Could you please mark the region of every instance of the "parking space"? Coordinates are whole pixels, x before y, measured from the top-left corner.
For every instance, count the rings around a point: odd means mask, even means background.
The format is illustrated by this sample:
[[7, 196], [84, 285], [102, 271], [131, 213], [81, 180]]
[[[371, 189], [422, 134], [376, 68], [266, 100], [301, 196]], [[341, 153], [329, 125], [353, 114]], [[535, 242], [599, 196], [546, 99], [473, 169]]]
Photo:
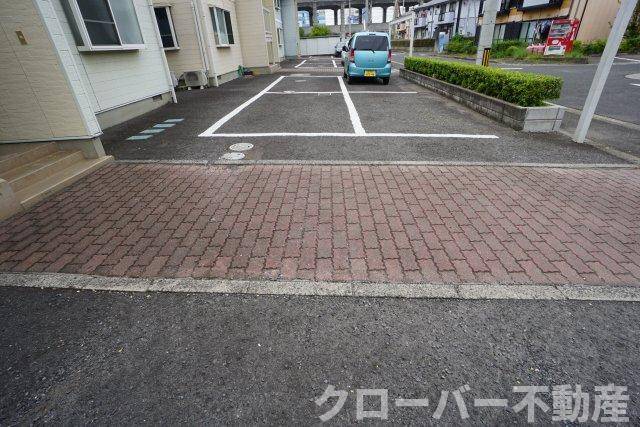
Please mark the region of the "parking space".
[[289, 62], [283, 65], [283, 68], [292, 68], [304, 70], [307, 69], [341, 69], [340, 57], [326, 56], [311, 56], [307, 57], [303, 57], [298, 60]]
[[[590, 146], [573, 144], [568, 137], [558, 134], [531, 134], [515, 131], [421, 87], [394, 76], [387, 87], [378, 81], [357, 81], [349, 86], [339, 74], [307, 71], [296, 71], [267, 76], [239, 79], [217, 88], [179, 93], [179, 103], [166, 106], [147, 115], [108, 130], [103, 138], [107, 152], [119, 159], [143, 160], [199, 161], [216, 162], [226, 159], [231, 145], [238, 143], [251, 143], [253, 148], [243, 153], [242, 161], [330, 161], [335, 162], [424, 161], [532, 163], [624, 163], [619, 159]], [[145, 140], [126, 140], [153, 125], [175, 117], [185, 118], [183, 122]], [[316, 62], [331, 60], [326, 58], [312, 59]]]

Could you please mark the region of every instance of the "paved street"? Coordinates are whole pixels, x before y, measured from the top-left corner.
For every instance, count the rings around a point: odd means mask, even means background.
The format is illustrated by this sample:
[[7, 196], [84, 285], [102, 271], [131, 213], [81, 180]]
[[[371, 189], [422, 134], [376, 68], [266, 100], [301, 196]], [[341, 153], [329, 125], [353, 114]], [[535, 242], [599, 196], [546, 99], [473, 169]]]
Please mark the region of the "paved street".
[[[319, 67], [331, 63], [331, 58], [322, 58], [314, 68], [289, 68], [287, 74], [251, 78], [230, 82], [217, 89], [179, 93], [180, 103], [171, 105], [108, 130], [103, 138], [107, 152], [122, 160], [161, 160], [218, 161], [234, 143], [250, 143], [254, 148], [244, 152], [244, 160], [383, 161], [440, 161], [544, 163], [625, 163], [625, 161], [589, 146], [573, 144], [568, 137], [558, 134], [535, 135], [515, 131], [425, 89], [394, 76], [387, 87], [379, 83], [361, 82], [345, 87], [347, 94], [342, 93], [338, 68]], [[168, 119], [184, 119], [176, 125], [146, 139], [126, 140]], [[234, 109], [255, 96], [260, 97], [223, 123], [214, 135], [200, 136], [206, 130], [228, 116]], [[356, 118], [366, 135], [355, 135], [352, 122]], [[354, 109], [348, 110], [345, 96], [350, 98]], [[260, 92], [275, 83], [266, 93]]]
[[[640, 125], [640, 85], [640, 74], [640, 55], [620, 55], [615, 60], [596, 113], [623, 121]], [[598, 58], [591, 58], [592, 63], [586, 64], [529, 64], [516, 61], [509, 63], [509, 59], [500, 59], [501, 63], [492, 63], [492, 66], [510, 70], [552, 75], [562, 77], [564, 82], [561, 98], [555, 103], [577, 109], [582, 109], [598, 65]], [[401, 66], [406, 55], [402, 53], [397, 53], [393, 55], [396, 66]], [[432, 55], [424, 53], [415, 53], [418, 56], [428, 57]]]
[[[640, 157], [640, 102], [640, 55], [621, 55], [616, 58], [596, 112], [603, 117], [596, 117], [592, 123], [588, 136], [590, 140], [636, 157]], [[579, 111], [566, 111], [563, 129], [567, 134], [572, 135], [577, 125], [579, 114], [584, 104], [597, 68], [597, 58], [591, 58], [592, 64], [524, 64], [519, 62], [494, 64], [491, 66], [517, 71], [539, 73], [562, 77], [564, 82], [561, 97], [553, 103], [556, 103]], [[396, 66], [401, 67], [406, 55], [401, 52], [393, 55]], [[430, 57], [425, 53], [416, 53], [417, 56]], [[605, 120], [610, 117], [614, 120]]]
[[[594, 387], [611, 383], [628, 386], [630, 424], [640, 424], [640, 350], [640, 308], [637, 303], [539, 301], [473, 301], [274, 296], [194, 295], [163, 293], [110, 293], [0, 288], [0, 356], [4, 363], [0, 375], [0, 417], [4, 424], [43, 423], [99, 424], [108, 419], [125, 424], [305, 424], [314, 423], [337, 402], [334, 397], [321, 407], [313, 403], [329, 385], [349, 392], [347, 400], [332, 422], [356, 422], [356, 388], [388, 388], [388, 421], [398, 423], [451, 425], [464, 423], [452, 395], [439, 420], [433, 418], [442, 390], [453, 391], [468, 383], [470, 390], [462, 395], [469, 414], [466, 424], [526, 424], [527, 408], [516, 414], [513, 408], [525, 395], [513, 392], [513, 386], [579, 384], [591, 394], [590, 413], [594, 412]], [[474, 398], [508, 398], [509, 408], [475, 408]], [[396, 407], [395, 398], [418, 399], [429, 398], [428, 407]], [[550, 424], [552, 410], [536, 408], [535, 419], [541, 424]], [[368, 397], [366, 409], [379, 409], [379, 401]], [[551, 407], [549, 392], [538, 396]]]
[[[118, 160], [0, 225], [0, 357], [0, 424], [45, 423], [145, 423], [288, 424], [317, 423], [336, 398], [321, 407], [314, 403], [330, 385], [348, 391], [346, 404], [333, 420], [345, 424], [356, 420], [356, 389], [388, 389], [389, 420], [396, 423], [525, 424], [527, 417], [514, 386], [582, 385], [595, 409], [595, 386], [628, 386], [630, 423], [640, 424], [639, 378], [640, 170], [626, 159], [589, 145], [574, 145], [566, 135], [519, 133], [394, 75], [389, 86], [365, 81], [346, 86], [337, 59], [311, 58], [285, 63], [281, 74], [237, 79], [218, 88], [178, 92], [179, 101], [105, 131], [105, 150]], [[633, 151], [632, 130], [614, 134], [605, 125], [597, 135], [617, 135]], [[476, 407], [475, 399], [508, 399], [504, 408]], [[462, 419], [456, 405], [456, 393], [461, 393], [470, 417]], [[442, 391], [450, 391], [447, 408], [434, 418]], [[552, 411], [536, 408], [536, 421], [550, 423]], [[410, 409], [395, 399], [427, 399], [421, 405]], [[551, 392], [539, 395], [551, 407]]]

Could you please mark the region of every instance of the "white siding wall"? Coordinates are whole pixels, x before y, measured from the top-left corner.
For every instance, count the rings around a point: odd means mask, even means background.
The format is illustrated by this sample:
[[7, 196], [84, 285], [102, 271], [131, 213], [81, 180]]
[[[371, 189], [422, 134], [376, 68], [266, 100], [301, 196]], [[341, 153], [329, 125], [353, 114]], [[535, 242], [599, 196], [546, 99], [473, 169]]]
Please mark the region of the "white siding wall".
[[165, 51], [170, 70], [178, 77], [186, 71], [206, 70], [206, 66], [198, 39], [198, 35], [194, 15], [193, 4], [191, 0], [172, 0], [170, 1], [154, 1], [154, 5], [163, 6], [170, 6], [171, 13], [174, 27], [178, 41], [179, 50], [169, 50]]
[[236, 7], [239, 29], [239, 38], [243, 48], [242, 51], [244, 65], [247, 67], [267, 67], [269, 63], [266, 40], [265, 39], [265, 28], [262, 8], [262, 4], [260, 0], [241, 0], [236, 3]]
[[[209, 33], [209, 39], [213, 42], [212, 51], [216, 74], [220, 75], [235, 71], [237, 70], [238, 66], [243, 64], [243, 46], [239, 28], [236, 10], [236, 6], [237, 2], [232, 0], [203, 0], [205, 4], [206, 14], [206, 26], [205, 30]], [[211, 7], [218, 7], [229, 11], [231, 15], [234, 39], [234, 44], [227, 47], [216, 47], [215, 40], [210, 10]], [[254, 0], [238, 0], [241, 2], [254, 2]]]
[[[77, 104], [54, 49], [51, 39], [33, 1], [29, 0], [0, 0], [0, 81], [0, 142], [9, 142], [81, 137], [88, 135]], [[26, 46], [19, 43], [15, 31], [22, 31], [27, 41]]]
[[163, 52], [156, 37], [155, 19], [148, 7], [146, 0], [133, 0], [136, 10], [145, 46], [143, 50], [127, 52], [120, 51], [104, 52], [86, 52], [80, 53], [77, 49], [69, 26], [59, 0], [53, 0], [55, 10], [70, 47], [70, 51], [80, 72], [83, 85], [91, 91], [90, 101], [94, 112], [98, 113], [131, 103], [170, 91], [162, 58]]

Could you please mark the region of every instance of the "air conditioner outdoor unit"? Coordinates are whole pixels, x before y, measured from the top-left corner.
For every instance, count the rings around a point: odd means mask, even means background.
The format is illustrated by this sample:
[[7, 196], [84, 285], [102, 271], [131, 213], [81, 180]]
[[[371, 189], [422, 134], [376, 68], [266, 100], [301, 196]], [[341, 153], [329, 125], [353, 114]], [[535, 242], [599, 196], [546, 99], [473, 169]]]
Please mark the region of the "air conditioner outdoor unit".
[[188, 71], [184, 73], [185, 85], [189, 88], [194, 87], [198, 87], [202, 88], [208, 84], [208, 79], [205, 72], [199, 70], [197, 71]]

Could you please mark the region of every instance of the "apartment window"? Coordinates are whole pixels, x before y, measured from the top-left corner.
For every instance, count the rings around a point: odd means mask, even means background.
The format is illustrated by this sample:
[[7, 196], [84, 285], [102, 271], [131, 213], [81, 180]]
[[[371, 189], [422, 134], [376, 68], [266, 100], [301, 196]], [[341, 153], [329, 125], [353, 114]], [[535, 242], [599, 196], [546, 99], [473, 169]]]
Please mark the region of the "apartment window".
[[231, 16], [229, 11], [215, 7], [211, 7], [210, 10], [213, 26], [216, 45], [222, 47], [234, 44], [234, 39], [231, 21]]
[[170, 50], [179, 49], [179, 47], [173, 24], [171, 13], [171, 8], [167, 6], [168, 7], [155, 7], [155, 15], [162, 42], [163, 48], [166, 50]]
[[140, 49], [144, 47], [144, 43], [134, 5], [131, 0], [65, 0], [63, 7], [72, 28], [79, 50], [95, 51], [108, 50], [129, 50]]
[[281, 28], [277, 28], [278, 45], [281, 46], [283, 46], [284, 43], [283, 42], [284, 38], [283, 33], [283, 29]]
[[456, 3], [449, 3], [448, 6], [448, 11], [450, 12], [454, 12], [455, 10]]
[[281, 7], [281, 0], [275, 0], [274, 3], [275, 10], [276, 9], [280, 9]]

